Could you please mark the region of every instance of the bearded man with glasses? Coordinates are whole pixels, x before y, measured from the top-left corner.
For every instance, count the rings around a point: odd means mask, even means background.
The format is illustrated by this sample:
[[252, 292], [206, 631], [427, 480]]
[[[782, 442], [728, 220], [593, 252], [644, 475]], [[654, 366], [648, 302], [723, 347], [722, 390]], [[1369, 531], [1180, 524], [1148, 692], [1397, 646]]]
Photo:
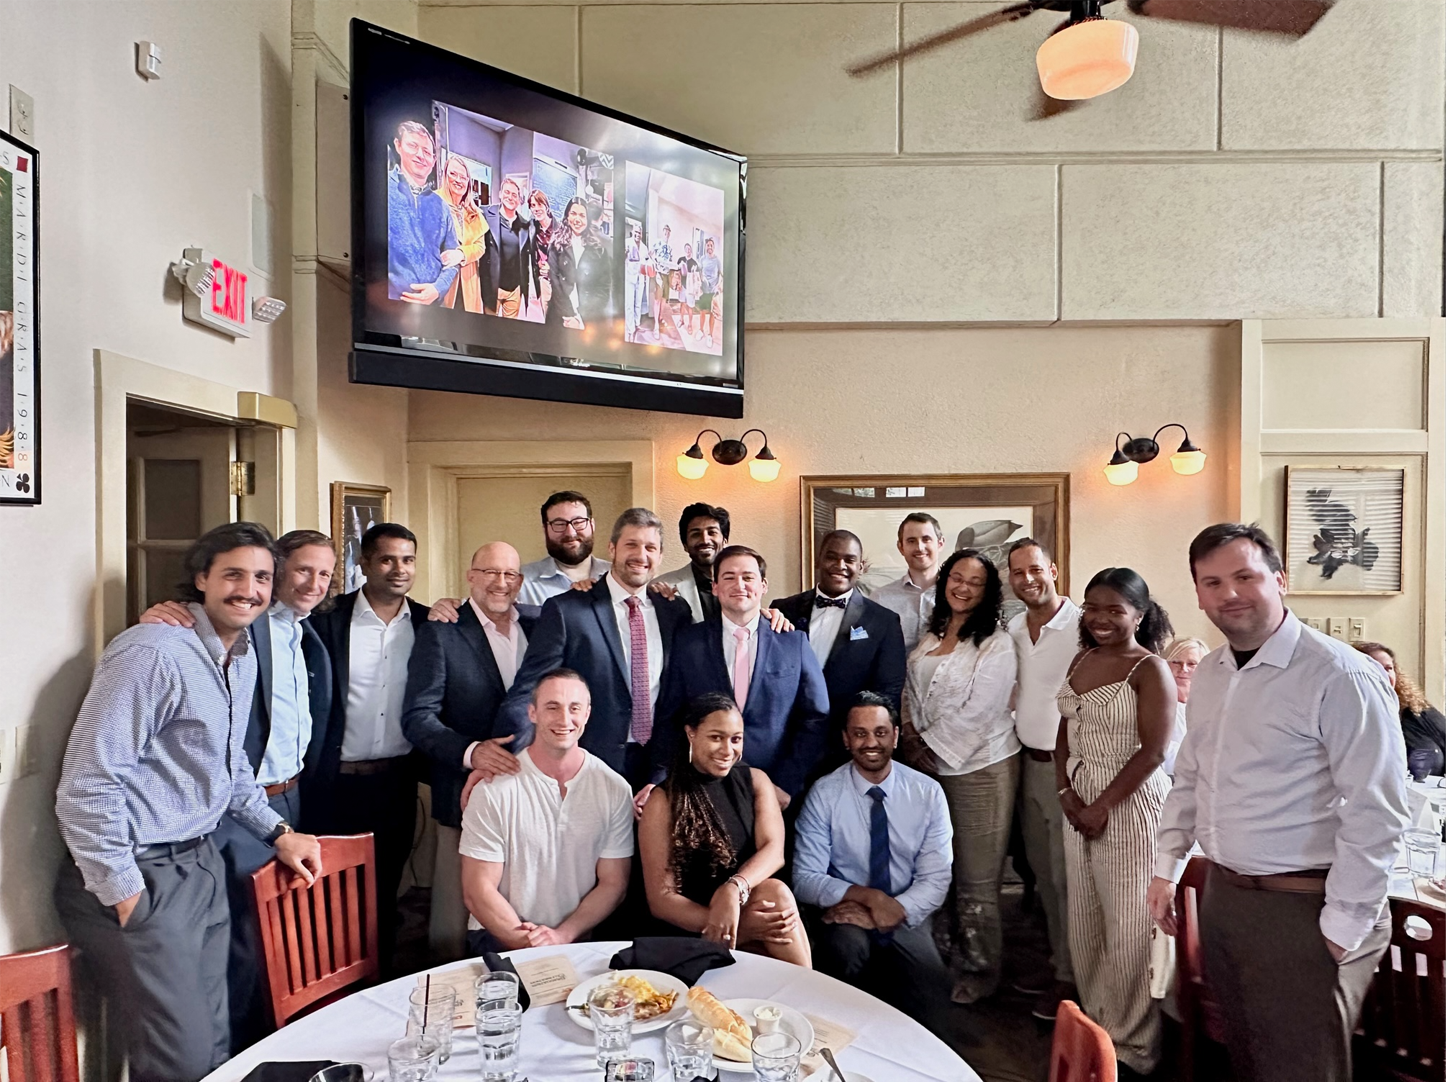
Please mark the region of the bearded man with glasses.
[[468, 912], [462, 894], [459, 846], [461, 835], [461, 793], [470, 770], [486, 763], [488, 754], [505, 745], [512, 737], [494, 737], [496, 715], [513, 683], [539, 612], [538, 607], [516, 603], [524, 582], [519, 555], [511, 545], [499, 541], [482, 546], [473, 555], [467, 575], [471, 595], [459, 608], [456, 623], [430, 622], [419, 631], [410, 657], [402, 729], [408, 740], [429, 758], [432, 811], [438, 834], [431, 900], [429, 943], [434, 962], [452, 961], [465, 955]]
[[547, 599], [570, 589], [578, 582], [596, 581], [606, 574], [610, 566], [608, 562], [593, 557], [595, 526], [590, 502], [585, 495], [574, 491], [560, 491], [549, 496], [540, 510], [548, 556], [520, 568], [524, 579], [519, 600], [521, 604], [540, 607]]

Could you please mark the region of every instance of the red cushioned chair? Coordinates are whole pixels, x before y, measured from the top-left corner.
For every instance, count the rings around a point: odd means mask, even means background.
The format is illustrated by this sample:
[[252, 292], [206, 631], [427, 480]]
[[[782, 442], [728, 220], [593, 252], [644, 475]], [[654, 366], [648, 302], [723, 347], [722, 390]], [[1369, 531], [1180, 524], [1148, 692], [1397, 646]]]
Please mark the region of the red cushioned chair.
[[1390, 901], [1392, 924], [1392, 944], [1383, 956], [1365, 1001], [1355, 1040], [1358, 1077], [1411, 1079], [1446, 1082], [1446, 974], [1446, 912], [1434, 906], [1394, 897]]
[[1199, 933], [1199, 900], [1208, 873], [1209, 861], [1197, 856], [1190, 860], [1177, 887], [1176, 908], [1178, 927], [1177, 946], [1178, 1000], [1182, 1024], [1181, 1057], [1179, 1076], [1181, 1082], [1189, 1082], [1193, 1079], [1197, 1044], [1201, 1034], [1215, 1042], [1224, 1044], [1225, 1034], [1223, 1015], [1206, 982]]

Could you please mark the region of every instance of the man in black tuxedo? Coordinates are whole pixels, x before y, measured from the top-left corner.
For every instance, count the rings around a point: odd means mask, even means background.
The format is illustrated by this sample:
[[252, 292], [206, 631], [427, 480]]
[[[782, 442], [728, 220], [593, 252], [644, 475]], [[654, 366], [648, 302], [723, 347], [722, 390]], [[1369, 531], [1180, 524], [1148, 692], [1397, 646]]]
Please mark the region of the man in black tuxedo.
[[410, 529], [395, 523], [380, 523], [368, 529], [361, 539], [360, 564], [366, 582], [359, 590], [340, 596], [331, 610], [314, 614], [311, 621], [330, 658], [333, 676], [330, 719], [315, 774], [306, 794], [311, 820], [322, 834], [372, 833], [375, 837], [381, 960], [384, 975], [389, 971], [398, 918], [396, 896], [411, 849], [416, 816], [418, 772], [413, 750], [401, 727], [408, 666], [417, 631], [426, 624], [428, 609], [406, 597], [415, 577], [416, 540]]
[[831, 770], [848, 760], [842, 739], [849, 706], [862, 690], [882, 695], [898, 710], [906, 675], [906, 659], [899, 615], [866, 597], [856, 588], [863, 564], [862, 544], [857, 536], [847, 530], [834, 530], [823, 537], [817, 558], [817, 587], [775, 602], [775, 608], [783, 613], [799, 631], [807, 632], [814, 655], [822, 667], [831, 706], [823, 770]]
[[409, 664], [405, 712], [401, 721], [404, 734], [429, 760], [433, 815], [438, 833], [432, 886], [429, 942], [434, 962], [451, 961], [466, 955], [467, 909], [462, 895], [459, 847], [461, 835], [460, 795], [471, 767], [484, 761], [478, 749], [481, 742], [494, 740], [496, 715], [516, 677], [540, 610], [515, 604], [523, 580], [519, 555], [510, 544], [498, 542], [482, 546], [473, 555], [467, 576], [471, 596], [460, 606], [455, 623], [431, 621], [418, 630]]

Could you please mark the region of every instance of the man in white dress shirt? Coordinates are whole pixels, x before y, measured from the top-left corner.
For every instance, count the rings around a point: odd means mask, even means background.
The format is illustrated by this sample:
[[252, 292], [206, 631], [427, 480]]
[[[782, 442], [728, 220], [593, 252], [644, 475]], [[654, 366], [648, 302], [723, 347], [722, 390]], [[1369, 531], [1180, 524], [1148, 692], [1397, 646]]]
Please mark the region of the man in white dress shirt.
[[1351, 1077], [1351, 1038], [1366, 992], [1390, 938], [1388, 882], [1407, 820], [1404, 779], [1406, 766], [1394, 695], [1380, 666], [1345, 644], [1308, 628], [1283, 606], [1288, 582], [1275, 544], [1259, 527], [1230, 523], [1209, 527], [1194, 538], [1189, 554], [1199, 605], [1228, 641], [1204, 659], [1194, 677], [1188, 709], [1188, 728], [1159, 830], [1156, 875], [1148, 891], [1151, 914], [1166, 932], [1176, 932], [1175, 887], [1197, 840], [1212, 865], [1198, 910], [1205, 975], [1224, 1016], [1234, 1076], [1246, 1082], [1347, 1082]]
[[676, 590], [678, 596], [688, 603], [695, 623], [700, 623], [718, 614], [718, 602], [712, 591], [713, 582], [712, 567], [714, 557], [728, 544], [731, 528], [730, 516], [726, 509], [703, 503], [694, 503], [684, 509], [679, 520], [679, 535], [689, 561], [684, 567], [657, 577], [654, 581], [671, 586]]
[[575, 583], [602, 578], [610, 564], [593, 556], [595, 526], [590, 501], [582, 493], [566, 490], [551, 494], [542, 506], [541, 515], [547, 556], [522, 567], [524, 581], [518, 599], [520, 604], [540, 607], [547, 599], [572, 588]]
[[1069, 946], [1063, 824], [1064, 818], [1057, 789], [1053, 754], [1062, 718], [1056, 700], [1072, 660], [1080, 648], [1078, 606], [1057, 592], [1058, 569], [1045, 546], [1031, 537], [1013, 542], [1008, 553], [1010, 587], [1026, 608], [1011, 619], [1007, 629], [1014, 644], [1018, 665], [1015, 699], [1015, 729], [1021, 746], [1021, 775], [1018, 805], [1026, 856], [1034, 875], [1045, 915], [1051, 952], [1052, 980], [1032, 981], [1026, 976], [1015, 987], [1040, 993], [1031, 1013], [1044, 1020], [1054, 1020], [1061, 998], [1077, 999]]
[[898, 529], [897, 546], [909, 569], [903, 577], [874, 591], [870, 599], [899, 614], [904, 640], [906, 656], [912, 652], [933, 613], [939, 568], [945, 554], [942, 528], [935, 517], [925, 512], [914, 512], [905, 516]]

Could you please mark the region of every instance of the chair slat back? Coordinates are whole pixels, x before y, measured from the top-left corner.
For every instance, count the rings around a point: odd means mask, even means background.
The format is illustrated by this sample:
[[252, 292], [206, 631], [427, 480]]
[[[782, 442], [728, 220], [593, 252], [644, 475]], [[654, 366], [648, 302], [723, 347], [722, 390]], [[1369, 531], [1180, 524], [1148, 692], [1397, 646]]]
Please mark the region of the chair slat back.
[[1057, 1011], [1050, 1061], [1049, 1082], [1117, 1082], [1117, 1069], [1114, 1047], [1107, 1031], [1087, 1017], [1074, 1001], [1062, 1000]]
[[1177, 946], [1179, 993], [1182, 1011], [1195, 1013], [1185, 1023], [1200, 1026], [1207, 1036], [1218, 1043], [1224, 1043], [1225, 1036], [1222, 1011], [1210, 991], [1205, 975], [1200, 935], [1199, 906], [1209, 872], [1209, 861], [1200, 857], [1190, 859], [1177, 886], [1176, 907], [1178, 927]]
[[69, 947], [61, 945], [40, 950], [0, 957], [0, 1046], [6, 1050], [9, 1082], [79, 1082], [76, 1036], [71, 997]]
[[1394, 897], [1390, 901], [1392, 925], [1392, 944], [1383, 956], [1365, 1000], [1356, 1035], [1357, 1056], [1379, 1071], [1432, 1082], [1446, 1082], [1446, 910]]
[[264, 957], [273, 1021], [278, 1026], [355, 984], [374, 980], [379, 972], [378, 921], [376, 896], [374, 838], [371, 834], [320, 838], [323, 875], [310, 887], [274, 859], [253, 874], [253, 893], [260, 922]]

